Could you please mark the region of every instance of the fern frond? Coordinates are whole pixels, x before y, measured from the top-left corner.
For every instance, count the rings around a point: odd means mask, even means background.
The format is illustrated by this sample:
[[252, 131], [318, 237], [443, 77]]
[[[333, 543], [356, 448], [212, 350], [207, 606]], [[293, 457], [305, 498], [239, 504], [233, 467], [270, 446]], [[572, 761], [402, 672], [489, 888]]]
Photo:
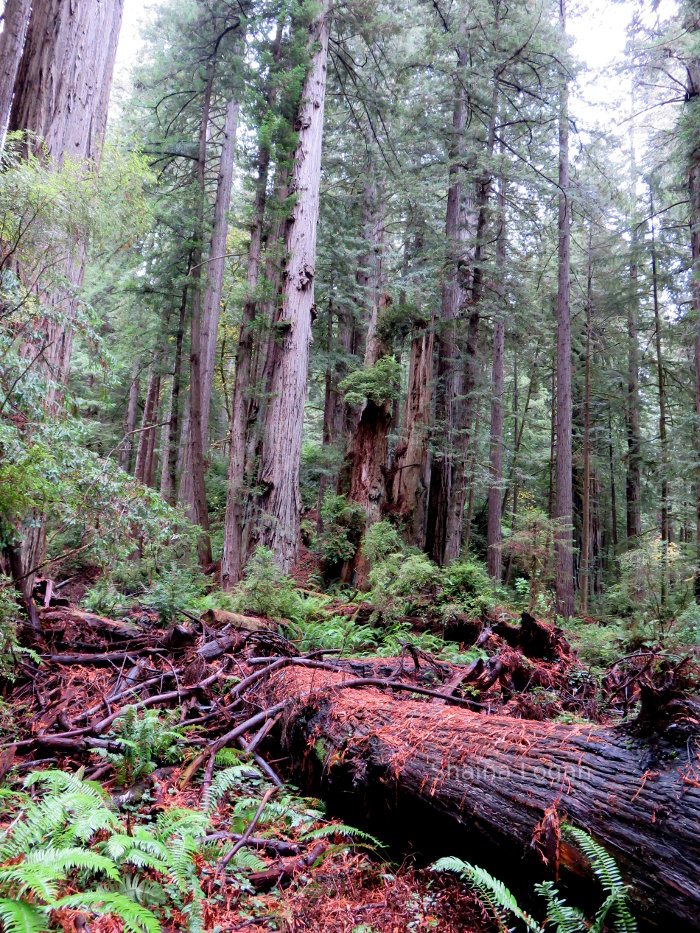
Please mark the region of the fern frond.
[[566, 824], [562, 828], [562, 833], [576, 844], [589, 862], [595, 875], [600, 882], [607, 896], [606, 900], [596, 915], [596, 928], [600, 929], [607, 914], [612, 912], [618, 933], [637, 933], [637, 924], [629, 908], [628, 899], [628, 889], [623, 880], [615, 859], [585, 831], [577, 827]]
[[159, 921], [151, 911], [120, 892], [101, 891], [83, 892], [65, 897], [56, 902], [55, 907], [90, 911], [98, 915], [115, 914], [122, 922], [127, 933], [160, 933], [161, 929]]
[[332, 836], [337, 835], [356, 841], [360, 844], [376, 848], [383, 848], [383, 844], [372, 835], [355, 827], [343, 824], [333, 824], [331, 823], [305, 833], [301, 837], [301, 841], [314, 841]]
[[216, 774], [210, 786], [208, 798], [209, 802], [209, 810], [214, 809], [219, 800], [227, 794], [233, 787], [238, 786], [246, 779], [253, 778], [261, 778], [263, 774], [256, 768], [247, 764], [237, 763], [228, 767]]
[[42, 910], [25, 902], [11, 900], [7, 898], [0, 898], [0, 922], [4, 933], [44, 933], [48, 928], [48, 917]]
[[555, 925], [557, 933], [585, 933], [588, 929], [588, 924], [583, 913], [575, 907], [567, 904], [559, 895], [558, 891], [553, 882], [547, 881], [535, 885], [535, 891], [546, 899], [547, 905], [547, 916], [545, 924], [550, 923]]
[[522, 921], [532, 933], [542, 933], [543, 929], [536, 921], [520, 908], [515, 897], [503, 883], [491, 875], [486, 870], [454, 857], [448, 857], [439, 860], [432, 866], [434, 870], [455, 872], [461, 875], [474, 891], [479, 900], [491, 911], [501, 930], [507, 930], [507, 915], [511, 914]]

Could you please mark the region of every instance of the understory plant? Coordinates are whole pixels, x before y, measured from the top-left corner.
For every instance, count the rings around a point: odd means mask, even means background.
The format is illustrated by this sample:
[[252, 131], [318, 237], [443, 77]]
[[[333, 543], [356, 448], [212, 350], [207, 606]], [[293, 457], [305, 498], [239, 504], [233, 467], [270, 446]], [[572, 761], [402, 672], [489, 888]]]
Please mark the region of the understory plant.
[[4, 809], [13, 811], [15, 817], [0, 834], [0, 920], [4, 933], [38, 933], [50, 929], [53, 911], [76, 910], [95, 915], [112, 914], [120, 919], [127, 933], [160, 933], [161, 923], [145, 902], [174, 905], [187, 919], [187, 928], [193, 933], [202, 929], [201, 912], [202, 895], [193, 858], [198, 850], [197, 838], [209, 821], [194, 811], [165, 811], [151, 828], [134, 826], [128, 834], [109, 805], [108, 798], [98, 784], [62, 771], [46, 771], [29, 774], [24, 783], [24, 791], [3, 790]]
[[178, 743], [183, 742], [183, 733], [173, 726], [173, 716], [164, 715], [155, 710], [139, 710], [134, 706], [127, 706], [114, 724], [109, 737], [121, 748], [117, 753], [100, 747], [94, 750], [113, 765], [118, 783], [123, 786], [130, 785], [154, 771], [159, 764], [178, 760]]
[[624, 883], [614, 858], [586, 832], [577, 827], [565, 825], [561, 827], [562, 835], [577, 845], [603, 888], [605, 899], [592, 919], [587, 918], [582, 911], [566, 902], [552, 880], [535, 884], [535, 890], [546, 902], [546, 917], [542, 924], [521, 908], [516, 898], [504, 883], [482, 868], [453, 857], [442, 858], [433, 865], [434, 870], [453, 872], [461, 876], [473, 890], [479, 900], [493, 916], [500, 930], [510, 930], [508, 923], [509, 916], [519, 921], [532, 933], [542, 933], [551, 926], [559, 933], [600, 933], [605, 929], [611, 929], [619, 933], [636, 933], [637, 925], [629, 907], [628, 888]]

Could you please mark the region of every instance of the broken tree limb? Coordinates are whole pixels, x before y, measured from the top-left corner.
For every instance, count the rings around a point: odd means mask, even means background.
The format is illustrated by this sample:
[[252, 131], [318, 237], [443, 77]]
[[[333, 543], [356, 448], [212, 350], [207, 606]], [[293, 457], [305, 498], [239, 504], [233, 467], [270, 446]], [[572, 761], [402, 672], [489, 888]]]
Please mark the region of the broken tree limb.
[[[635, 904], [647, 921], [661, 923], [673, 916], [675, 924], [700, 929], [700, 743], [695, 736], [676, 755], [658, 738], [651, 744], [626, 729], [518, 720], [413, 700], [402, 700], [373, 689], [347, 689], [340, 675], [289, 666], [275, 674], [268, 688], [267, 702], [293, 700], [283, 735], [294, 762], [302, 761], [328, 792], [373, 805], [379, 813], [391, 811], [394, 825], [414, 825], [421, 811], [430, 825], [439, 817], [451, 828], [453, 846], [444, 853], [474, 858], [467, 844], [490, 845], [499, 856], [529, 853], [546, 810], [554, 806], [560, 817], [586, 830], [617, 860]], [[560, 869], [579, 875], [583, 867], [577, 853], [562, 839]]]

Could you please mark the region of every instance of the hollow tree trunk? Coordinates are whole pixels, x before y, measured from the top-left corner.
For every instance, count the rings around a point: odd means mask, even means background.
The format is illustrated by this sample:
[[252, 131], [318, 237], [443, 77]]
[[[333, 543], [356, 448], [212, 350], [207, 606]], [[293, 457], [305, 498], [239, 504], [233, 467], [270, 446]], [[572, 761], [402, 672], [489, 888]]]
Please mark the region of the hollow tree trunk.
[[[392, 406], [390, 401], [378, 402], [367, 398], [361, 408], [357, 428], [349, 438], [346, 458], [350, 465], [348, 498], [364, 508], [366, 528], [380, 519], [387, 495], [388, 435], [392, 418]], [[367, 252], [361, 259], [358, 280], [362, 286], [363, 295], [362, 300], [369, 313], [364, 365], [366, 369], [372, 369], [390, 350], [380, 336], [380, 315], [387, 302], [387, 297], [382, 292], [383, 284], [382, 256], [384, 233], [384, 212], [381, 195], [374, 183], [368, 180], [364, 184], [364, 224], [363, 237]], [[354, 557], [343, 566], [342, 579], [362, 588], [367, 584], [369, 566], [359, 546]], [[372, 178], [371, 160], [367, 166], [367, 178]]]
[[31, 0], [7, 0], [3, 12], [3, 29], [0, 35], [0, 151], [4, 143], [5, 133], [10, 114], [15, 87], [15, 83], [21, 59], [30, 16]]
[[264, 435], [259, 506], [261, 513], [260, 541], [272, 549], [277, 563], [285, 570], [291, 569], [297, 554], [301, 505], [299, 475], [313, 308], [317, 226], [319, 211], [320, 176], [329, 33], [328, 8], [325, 2], [309, 30], [309, 47], [313, 52], [309, 72], [304, 83], [298, 121], [299, 131], [291, 188], [296, 197], [287, 226], [285, 264], [281, 314], [275, 328], [281, 335], [274, 370], [271, 375], [271, 400], [265, 411]]
[[402, 435], [396, 450], [393, 472], [392, 497], [393, 504], [406, 523], [405, 535], [408, 544], [422, 548], [425, 542], [428, 492], [430, 485], [431, 458], [428, 443], [431, 415], [432, 380], [434, 341], [434, 321], [427, 326], [423, 325], [411, 341], [407, 394], [404, 409]]
[[208, 260], [206, 265], [207, 279], [202, 314], [201, 415], [201, 427], [202, 445], [206, 450], [216, 353], [228, 231], [228, 212], [230, 203], [235, 156], [239, 105], [237, 100], [231, 100], [227, 105], [217, 183], [213, 223]]
[[657, 737], [649, 743], [620, 728], [527, 721], [413, 700], [405, 700], [371, 689], [324, 690], [324, 686], [350, 676], [289, 668], [277, 675], [272, 691], [274, 699], [296, 698], [313, 689], [311, 698], [296, 703], [284, 729], [293, 763], [304, 759], [307, 779], [322, 782], [324, 796], [347, 803], [354, 799], [374, 822], [385, 818], [408, 834], [417, 833], [420, 822], [449, 836], [452, 846], [442, 854], [458, 855], [482, 865], [487, 853], [501, 865], [510, 857], [522, 872], [524, 855], [536, 860], [536, 842], [553, 854], [556, 864], [538, 868], [538, 875], [580, 873], [587, 868], [563, 839], [558, 847], [556, 820], [552, 836], [537, 830], [547, 810], [590, 833], [617, 860], [634, 904], [649, 921], [683, 923], [697, 930], [700, 926], [700, 836], [700, 783], [697, 779], [698, 758], [663, 754]]
[[[573, 502], [572, 481], [572, 421], [570, 291], [570, 224], [569, 177], [568, 85], [566, 75], [562, 68], [560, 79], [559, 152], [559, 213], [558, 228], [559, 238], [557, 324], [557, 435], [556, 464], [556, 495], [555, 568], [557, 612], [568, 619], [574, 612], [573, 544], [572, 537]], [[562, 33], [566, 33], [566, 0], [560, 0], [560, 24]]]

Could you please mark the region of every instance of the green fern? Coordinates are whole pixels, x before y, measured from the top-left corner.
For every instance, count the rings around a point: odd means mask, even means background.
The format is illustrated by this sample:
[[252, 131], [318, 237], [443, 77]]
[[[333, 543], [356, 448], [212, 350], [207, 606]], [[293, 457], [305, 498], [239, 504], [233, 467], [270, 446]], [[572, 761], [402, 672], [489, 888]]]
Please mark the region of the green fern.
[[628, 889], [624, 884], [615, 860], [583, 830], [564, 824], [561, 832], [578, 845], [602, 885], [607, 897], [597, 912], [593, 922], [589, 921], [579, 909], [566, 903], [553, 882], [548, 881], [537, 884], [534, 890], [547, 901], [547, 917], [543, 927], [520, 908], [515, 897], [503, 883], [478, 866], [474, 866], [455, 857], [442, 858], [433, 865], [433, 870], [453, 872], [463, 877], [474, 891], [478, 898], [492, 913], [501, 930], [507, 930], [507, 916], [513, 916], [523, 922], [532, 933], [543, 933], [546, 926], [551, 925], [560, 933], [601, 933], [605, 919], [611, 913], [614, 919], [614, 930], [618, 933], [637, 933], [636, 922], [629, 909], [628, 898]]
[[161, 925], [153, 913], [122, 893], [104, 890], [98, 890], [66, 896], [55, 903], [55, 907], [89, 911], [98, 915], [113, 914], [119, 917], [124, 925], [125, 930], [131, 933], [160, 933]]
[[585, 831], [579, 828], [565, 824], [562, 828], [563, 835], [573, 841], [580, 849], [589, 862], [594, 873], [600, 882], [607, 896], [597, 913], [593, 931], [601, 930], [608, 913], [612, 913], [615, 929], [620, 933], [636, 933], [637, 925], [629, 907], [628, 888], [624, 883], [618, 867], [613, 857]]
[[22, 901], [17, 901], [6, 898], [0, 898], [0, 922], [4, 933], [41, 933], [48, 929], [48, 919], [46, 915], [40, 908]]
[[331, 823], [307, 832], [301, 836], [301, 842], [314, 841], [337, 835], [350, 839], [361, 845], [368, 846], [372, 848], [383, 848], [383, 844], [375, 837], [366, 832], [354, 827], [343, 824], [335, 824]]
[[217, 773], [213, 779], [208, 791], [207, 808], [212, 811], [221, 799], [227, 795], [232, 788], [241, 786], [245, 779], [256, 778], [262, 778], [261, 772], [256, 768], [247, 764], [236, 763]]
[[173, 716], [162, 716], [157, 710], [140, 710], [133, 706], [127, 706], [114, 724], [110, 737], [122, 747], [120, 752], [112, 752], [100, 747], [93, 750], [114, 766], [118, 783], [124, 786], [131, 784], [154, 771], [159, 762], [169, 762], [177, 759], [178, 748], [184, 737], [182, 732], [172, 726]]
[[526, 913], [520, 907], [515, 897], [505, 885], [485, 870], [454, 857], [447, 857], [437, 861], [432, 868], [438, 871], [447, 871], [457, 873], [465, 879], [475, 892], [479, 900], [490, 910], [500, 929], [504, 931], [508, 929], [507, 920], [507, 915], [511, 914], [522, 921], [528, 929], [534, 933], [542, 933], [543, 928]]
[[[74, 775], [57, 771], [30, 774], [24, 784], [38, 793], [38, 800], [21, 793], [9, 799], [21, 805], [15, 819], [0, 834], [0, 926], [4, 933], [43, 931], [49, 928], [50, 911], [66, 906], [99, 914], [116, 914], [128, 933], [158, 933], [161, 925], [143, 901], [161, 905], [172, 901], [186, 916], [189, 933], [199, 933], [203, 927], [203, 896], [194, 859], [199, 850], [199, 840], [209, 827], [209, 818], [199, 812], [175, 807], [161, 814], [153, 827], [135, 826], [127, 834], [99, 786], [83, 780], [81, 771]], [[84, 889], [79, 893], [60, 897], [68, 881]], [[91, 888], [91, 879], [99, 879], [101, 887]], [[106, 838], [94, 837], [106, 830]]]

